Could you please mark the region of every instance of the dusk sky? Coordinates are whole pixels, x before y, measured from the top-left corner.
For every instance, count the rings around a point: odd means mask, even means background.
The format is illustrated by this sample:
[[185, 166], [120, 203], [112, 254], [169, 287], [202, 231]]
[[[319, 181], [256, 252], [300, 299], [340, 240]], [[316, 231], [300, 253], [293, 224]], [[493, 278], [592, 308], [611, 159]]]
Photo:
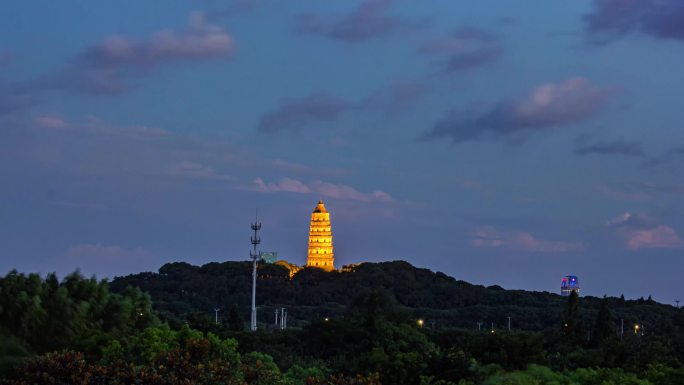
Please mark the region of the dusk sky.
[[403, 0], [325, 1], [47, 1], [3, 1], [0, 27], [0, 274], [11, 270], [67, 273], [77, 269], [102, 278], [157, 269], [167, 261], [198, 263], [248, 259], [250, 228], [257, 207], [263, 224], [261, 249], [297, 264], [305, 264], [309, 219], [318, 199], [323, 199], [331, 214], [337, 266], [365, 261], [403, 260], [477, 284], [558, 292], [562, 275], [579, 275], [583, 295], [652, 296], [668, 304], [681, 297], [684, 249], [684, 0], [407, 1]]

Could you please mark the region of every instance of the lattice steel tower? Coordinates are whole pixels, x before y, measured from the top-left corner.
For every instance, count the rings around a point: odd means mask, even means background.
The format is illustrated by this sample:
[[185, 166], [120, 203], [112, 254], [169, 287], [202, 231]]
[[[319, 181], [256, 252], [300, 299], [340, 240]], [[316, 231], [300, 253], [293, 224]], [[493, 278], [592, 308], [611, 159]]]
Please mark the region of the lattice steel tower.
[[253, 246], [253, 250], [250, 251], [250, 256], [253, 262], [252, 283], [251, 313], [251, 330], [256, 332], [257, 328], [257, 321], [256, 298], [257, 265], [259, 258], [259, 253], [257, 250], [257, 245], [259, 245], [261, 241], [260, 237], [258, 236], [258, 232], [261, 228], [261, 224], [258, 220], [258, 210], [255, 218], [255, 222], [251, 224], [251, 228], [255, 234], [250, 237], [251, 242]]

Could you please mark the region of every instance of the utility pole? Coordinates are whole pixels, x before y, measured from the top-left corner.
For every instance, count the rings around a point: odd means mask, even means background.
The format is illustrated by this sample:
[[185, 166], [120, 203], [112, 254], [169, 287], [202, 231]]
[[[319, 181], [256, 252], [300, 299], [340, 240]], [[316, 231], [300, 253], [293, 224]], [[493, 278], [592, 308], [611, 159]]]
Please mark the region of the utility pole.
[[275, 313], [275, 324], [277, 330], [279, 323], [279, 309], [276, 308]]
[[283, 330], [286, 328], [287, 324], [287, 313], [285, 309], [286, 308], [281, 308], [280, 315], [281, 319], [280, 320], [280, 329]]
[[478, 332], [481, 331], [481, 325], [484, 323], [482, 322], [477, 322], [478, 328]]
[[620, 336], [620, 340], [622, 341], [624, 333], [624, 319], [621, 319], [621, 325]]
[[258, 220], [258, 209], [255, 218], [255, 222], [251, 224], [251, 228], [254, 232], [254, 235], [250, 237], [253, 248], [250, 252], [250, 256], [253, 262], [252, 285], [252, 298], [251, 305], [252, 303], [251, 314], [251, 331], [257, 331], [257, 321], [256, 298], [256, 290], [257, 270], [257, 266], [259, 255], [257, 251], [257, 245], [259, 245], [261, 241], [258, 235], [258, 232], [261, 228], [261, 224]]
[[513, 317], [509, 316], [507, 317], [508, 319], [508, 330], [510, 333], [511, 329], [511, 318]]
[[221, 309], [220, 308], [216, 308], [214, 309], [215, 313], [215, 323], [218, 324], [218, 313]]

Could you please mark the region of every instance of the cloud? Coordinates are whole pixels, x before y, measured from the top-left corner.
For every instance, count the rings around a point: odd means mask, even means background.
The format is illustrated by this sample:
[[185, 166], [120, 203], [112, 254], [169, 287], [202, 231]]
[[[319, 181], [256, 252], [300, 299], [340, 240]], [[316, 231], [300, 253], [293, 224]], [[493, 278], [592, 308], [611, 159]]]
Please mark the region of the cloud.
[[42, 128], [67, 131], [78, 133], [105, 136], [123, 136], [144, 139], [156, 138], [169, 135], [168, 131], [159, 128], [140, 125], [132, 125], [124, 126], [111, 124], [93, 115], [88, 115], [81, 122], [69, 121], [58, 115], [40, 115], [33, 118], [34, 124]]
[[[7, 148], [24, 148], [25, 150], [17, 153], [17, 160], [29, 164], [34, 168], [59, 173], [61, 177], [71, 177], [96, 176], [100, 179], [123, 178], [129, 183], [140, 178], [147, 181], [153, 178], [157, 181], [175, 181], [187, 179], [206, 181], [221, 182], [221, 188], [240, 190], [246, 189], [267, 192], [280, 192], [313, 193], [327, 187], [325, 195], [333, 197], [335, 189], [322, 182], [306, 183], [286, 177], [275, 183], [267, 183], [261, 178], [245, 183], [245, 176], [264, 171], [274, 175], [299, 174], [314, 177], [336, 177], [350, 173], [347, 169], [332, 167], [315, 167], [278, 158], [274, 159], [264, 158], [243, 150], [228, 142], [220, 140], [209, 140], [174, 133], [158, 128], [141, 125], [120, 125], [107, 122], [94, 116], [88, 116], [81, 120], [69, 119], [58, 114], [35, 115], [24, 131], [31, 135], [17, 135], [18, 142], [6, 143]], [[369, 200], [387, 200], [389, 196], [377, 191], [376, 195], [360, 193], [356, 199]], [[339, 190], [344, 190], [345, 185], [337, 185]]]
[[223, 141], [209, 140], [173, 133], [160, 128], [141, 125], [123, 125], [110, 122], [91, 115], [80, 119], [67, 118], [57, 114], [34, 115], [30, 123], [21, 128], [13, 128], [17, 133], [21, 129], [22, 135], [15, 135], [10, 148], [24, 148], [15, 154], [15, 159], [34, 169], [53, 175], [59, 175], [59, 180], [70, 180], [96, 176], [100, 182], [117, 180], [117, 188], [121, 184], [139, 185], [140, 179], [148, 183], [151, 177], [158, 181], [176, 181], [189, 178], [199, 180], [232, 181], [232, 172], [239, 169], [244, 155], [235, 146]]
[[26, 87], [40, 90], [49, 89], [63, 89], [94, 94], [117, 94], [130, 88], [132, 80], [149, 75], [153, 69], [167, 63], [186, 61], [205, 60], [230, 57], [234, 50], [234, 39], [222, 28], [206, 24], [202, 13], [191, 13], [189, 28], [182, 31], [164, 30], [157, 32], [145, 39], [137, 39], [125, 36], [110, 36], [73, 57], [70, 64], [62, 70], [45, 76], [28, 84]]
[[445, 57], [442, 64], [446, 72], [451, 72], [472, 69], [497, 61], [503, 55], [503, 49], [498, 39], [486, 31], [478, 28], [470, 27], [462, 27], [456, 31], [448, 38], [437, 39], [423, 44], [418, 48], [418, 52], [424, 54], [437, 55]]
[[319, 181], [315, 181], [314, 185], [316, 192], [325, 196], [333, 198], [353, 200], [366, 202], [373, 201], [377, 201], [388, 202], [392, 201], [392, 197], [384, 191], [377, 190], [370, 193], [362, 193], [350, 186], [342, 184], [336, 184]]
[[336, 121], [349, 111], [382, 112], [393, 116], [408, 109], [410, 105], [414, 103], [428, 91], [429, 85], [422, 82], [398, 82], [377, 89], [367, 97], [352, 101], [343, 99], [325, 92], [315, 92], [303, 97], [281, 99], [279, 106], [276, 110], [262, 114], [257, 128], [259, 132], [274, 133], [280, 131], [286, 131], [297, 132], [316, 123]]
[[592, 39], [602, 42], [636, 32], [658, 38], [684, 41], [684, 3], [680, 0], [594, 0], [594, 10], [585, 16], [586, 28]]
[[193, 178], [194, 179], [214, 180], [221, 181], [232, 181], [236, 179], [231, 176], [222, 174], [218, 172], [213, 168], [200, 163], [185, 160], [171, 167], [169, 171], [170, 175]]
[[552, 83], [540, 85], [525, 95], [501, 101], [488, 111], [479, 114], [470, 112], [463, 115], [452, 111], [418, 139], [449, 138], [455, 143], [486, 138], [520, 140], [533, 132], [583, 122], [596, 115], [605, 108], [613, 95], [614, 90], [593, 85], [586, 78], [574, 77], [559, 83]]
[[267, 193], [286, 192], [304, 194], [312, 194], [336, 199], [366, 202], [376, 201], [379, 202], [392, 202], [393, 198], [386, 192], [378, 190], [368, 193], [363, 193], [348, 185], [331, 183], [318, 180], [308, 184], [295, 179], [287, 178], [282, 178], [279, 182], [273, 183], [267, 183], [261, 178], [256, 178], [251, 184], [243, 188], [249, 190]]
[[684, 146], [680, 147], [676, 147], [669, 150], [657, 156], [652, 157], [645, 162], [645, 166], [650, 167], [658, 166], [670, 163], [670, 162], [674, 162], [682, 158], [684, 154]]
[[310, 188], [300, 181], [294, 179], [288, 178], [282, 178], [279, 182], [275, 183], [266, 183], [260, 178], [256, 178], [253, 182], [254, 187], [256, 191], [263, 192], [290, 192], [294, 193], [307, 194], [311, 193]]
[[668, 226], [664, 225], [660, 225], [655, 228], [643, 230], [633, 230], [628, 233], [627, 248], [633, 250], [645, 248], [657, 248], [680, 249], [684, 246], [684, 242], [675, 231], [675, 230]]
[[66, 122], [63, 118], [58, 116], [53, 116], [46, 115], [42, 116], [38, 116], [34, 118], [34, 122], [38, 125], [42, 127], [49, 128], [66, 128], [70, 126], [70, 124]]
[[661, 224], [652, 217], [642, 214], [634, 214], [627, 212], [608, 221], [607, 225], [615, 229], [624, 239], [626, 248], [632, 250], [657, 248], [670, 249], [679, 249], [684, 248], [684, 242], [673, 228], [664, 224]]
[[129, 249], [116, 245], [109, 245], [84, 243], [72, 246], [61, 255], [59, 257], [64, 268], [71, 270], [78, 268], [86, 274], [98, 274], [102, 277], [112, 277], [116, 275], [128, 274], [132, 271], [139, 271], [142, 269], [156, 269], [159, 262], [158, 257], [152, 252], [141, 247]]
[[349, 14], [341, 15], [322, 15], [311, 13], [299, 14], [295, 20], [295, 33], [315, 35], [350, 43], [355, 43], [374, 38], [393, 35], [400, 33], [417, 29], [426, 26], [426, 21], [412, 21], [396, 16], [387, 13], [393, 7], [394, 0], [365, 0]]
[[628, 181], [617, 183], [613, 183], [599, 187], [598, 190], [606, 196], [614, 200], [627, 201], [639, 201], [660, 200], [668, 198], [672, 198], [679, 199], [684, 193], [684, 184], [679, 182], [665, 183], [654, 183], [641, 180], [636, 181]]
[[287, 98], [282, 100], [278, 109], [272, 112], [267, 113], [262, 116], [257, 129], [262, 132], [269, 133], [285, 130], [296, 132], [313, 122], [331, 122], [336, 120], [345, 112], [352, 108], [352, 104], [344, 100], [328, 94], [320, 92], [314, 93], [302, 98]]
[[417, 82], [400, 82], [380, 88], [362, 101], [359, 108], [373, 108], [383, 110], [390, 114], [396, 114], [406, 110], [410, 105], [414, 103], [420, 98], [426, 94], [429, 89], [429, 85], [423, 82]]
[[589, 137], [585, 136], [578, 136], [575, 141], [574, 154], [579, 155], [588, 155], [592, 154], [603, 155], [613, 155], [636, 156], [644, 156], [643, 143], [639, 141], [627, 141], [622, 139], [610, 141], [598, 141], [591, 143]]
[[491, 226], [486, 226], [475, 229], [471, 234], [471, 245], [478, 248], [485, 248], [506, 249], [533, 252], [570, 252], [582, 250], [582, 243], [575, 243], [538, 239], [528, 232], [513, 230], [501, 230]]

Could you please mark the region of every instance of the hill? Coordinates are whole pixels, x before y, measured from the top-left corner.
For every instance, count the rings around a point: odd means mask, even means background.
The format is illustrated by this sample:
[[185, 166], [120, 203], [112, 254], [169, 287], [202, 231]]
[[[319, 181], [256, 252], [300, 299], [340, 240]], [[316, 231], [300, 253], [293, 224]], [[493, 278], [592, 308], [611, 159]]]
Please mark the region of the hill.
[[[341, 315], [358, 295], [374, 290], [385, 291], [417, 318], [423, 318], [429, 327], [439, 329], [455, 327], [474, 329], [479, 321], [488, 329], [494, 324], [495, 329], [506, 327], [510, 315], [512, 327], [517, 330], [542, 331], [557, 328], [560, 314], [566, 302], [566, 298], [552, 293], [517, 290], [505, 290], [497, 286], [474, 285], [437, 272], [415, 267], [404, 261], [378, 263], [363, 263], [346, 272], [326, 272], [320, 269], [304, 268], [291, 279], [285, 267], [273, 264], [260, 264], [258, 271], [257, 303], [260, 322], [272, 322], [276, 308], [286, 307], [290, 326], [302, 326], [313, 320]], [[228, 309], [236, 305], [242, 318], [248, 319], [251, 290], [251, 262], [224, 262], [194, 266], [187, 263], [169, 263], [161, 267], [157, 273], [148, 272], [115, 278], [110, 285], [113, 292], [122, 292], [129, 286], [138, 287], [151, 295], [155, 307], [163, 317], [172, 322], [182, 322], [190, 315], [204, 314], [213, 319], [215, 308]], [[636, 323], [643, 325], [652, 333], [668, 329], [677, 309], [651, 300], [627, 300], [615, 297], [606, 299], [616, 320], [623, 319], [628, 331]], [[581, 298], [581, 317], [589, 326], [600, 308], [603, 299], [587, 296]]]
[[[436, 385], [516, 383], [675, 385], [684, 377], [684, 311], [648, 300], [628, 301], [616, 298], [570, 297], [474, 285], [400, 261], [362, 265], [342, 273], [307, 268], [290, 279], [288, 270], [278, 265], [261, 265], [259, 282], [259, 330], [254, 332], [244, 330], [250, 295], [250, 263], [244, 262], [212, 263], [200, 267], [182, 263], [167, 264], [156, 273], [143, 273], [115, 279], [112, 284], [72, 273], [60, 281], [53, 275], [24, 274], [13, 271], [0, 279], [0, 384], [67, 383], [127, 383], [172, 384], [176, 383], [310, 385]], [[291, 318], [287, 330], [273, 330], [271, 310], [286, 306]], [[215, 322], [213, 308], [222, 307], [222, 322]], [[619, 336], [620, 317], [626, 321], [626, 334]], [[509, 314], [513, 319], [511, 332], [504, 327]], [[483, 330], [478, 331], [474, 320], [485, 322]], [[641, 328], [635, 334], [630, 326], [638, 321]], [[495, 330], [490, 332], [488, 322], [496, 322]]]

